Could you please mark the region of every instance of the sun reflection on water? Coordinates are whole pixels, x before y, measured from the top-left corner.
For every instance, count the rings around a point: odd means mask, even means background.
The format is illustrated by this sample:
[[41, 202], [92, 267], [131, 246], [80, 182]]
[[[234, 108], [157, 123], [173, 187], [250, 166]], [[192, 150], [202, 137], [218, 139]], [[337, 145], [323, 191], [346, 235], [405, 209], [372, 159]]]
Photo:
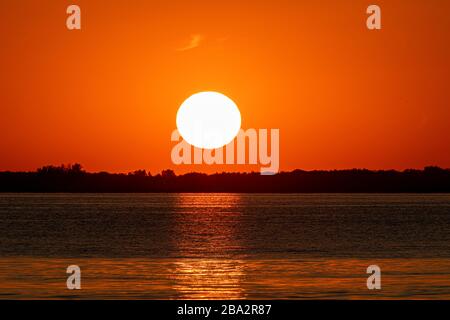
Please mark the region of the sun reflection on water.
[[197, 259], [193, 260], [181, 260], [174, 263], [174, 268], [172, 274], [172, 278], [174, 282], [173, 287], [177, 293], [177, 298], [182, 299], [243, 299], [247, 296], [241, 284], [245, 275], [244, 262], [237, 260], [202, 260]]
[[237, 194], [226, 194], [221, 196], [180, 194], [177, 198], [176, 205], [177, 210], [174, 219], [174, 245], [179, 256], [189, 258], [180, 260], [174, 263], [173, 278], [173, 287], [182, 299], [240, 299], [245, 298], [245, 291], [240, 283], [245, 276], [244, 261], [235, 258], [237, 252], [242, 251], [242, 247], [238, 240], [237, 235], [239, 229], [237, 217], [241, 214], [240, 210], [241, 196]]

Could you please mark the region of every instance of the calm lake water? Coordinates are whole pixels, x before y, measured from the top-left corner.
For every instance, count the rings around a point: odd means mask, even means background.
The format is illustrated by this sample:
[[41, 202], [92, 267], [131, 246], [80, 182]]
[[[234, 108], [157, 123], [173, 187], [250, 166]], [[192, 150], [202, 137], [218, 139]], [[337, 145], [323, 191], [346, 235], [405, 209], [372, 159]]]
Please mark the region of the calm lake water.
[[[0, 298], [84, 298], [201, 299], [300, 299], [307, 298], [370, 299], [385, 298], [450, 299], [450, 195], [402, 194], [398, 195], [334, 194], [281, 195], [217, 194], [0, 194]], [[66, 288], [66, 268], [70, 265], [79, 265], [82, 271], [82, 290], [70, 291]], [[382, 273], [382, 291], [369, 291], [366, 286], [367, 267], [374, 264], [380, 266]]]

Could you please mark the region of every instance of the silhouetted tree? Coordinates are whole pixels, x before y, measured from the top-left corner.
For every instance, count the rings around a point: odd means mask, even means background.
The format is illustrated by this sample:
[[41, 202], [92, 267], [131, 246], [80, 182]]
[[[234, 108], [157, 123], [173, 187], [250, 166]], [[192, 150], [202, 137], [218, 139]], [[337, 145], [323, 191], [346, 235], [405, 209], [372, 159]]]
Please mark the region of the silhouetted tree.
[[167, 169], [169, 170], [163, 170], [161, 174], [162, 177], [165, 178], [175, 178], [176, 176], [175, 172], [173, 170]]
[[65, 165], [63, 164], [59, 166], [55, 166], [51, 165], [42, 167], [38, 169], [37, 168], [37, 173], [42, 174], [80, 174], [84, 172], [81, 164], [76, 163], [72, 165], [71, 164]]
[[83, 169], [82, 165], [78, 163], [76, 163], [72, 165], [71, 164], [69, 171], [72, 173], [78, 174], [84, 172]]
[[73, 165], [49, 166], [40, 167], [36, 172], [0, 172], [0, 192], [210, 192], [281, 193], [322, 192], [326, 193], [345, 192], [450, 192], [450, 169], [444, 169], [433, 166], [427, 167], [423, 170], [409, 169], [401, 172], [393, 170], [381, 171], [372, 171], [365, 169], [322, 171], [308, 171], [296, 170], [292, 172], [284, 172], [271, 176], [262, 176], [258, 173], [219, 173], [210, 175], [199, 173], [193, 173], [177, 176], [173, 170], [165, 170], [156, 176], [152, 176], [144, 170], [140, 170], [127, 174], [111, 174], [106, 172], [94, 173], [86, 173], [80, 164]]
[[146, 170], [137, 170], [131, 173], [129, 173], [129, 175], [139, 177], [147, 177], [147, 173]]

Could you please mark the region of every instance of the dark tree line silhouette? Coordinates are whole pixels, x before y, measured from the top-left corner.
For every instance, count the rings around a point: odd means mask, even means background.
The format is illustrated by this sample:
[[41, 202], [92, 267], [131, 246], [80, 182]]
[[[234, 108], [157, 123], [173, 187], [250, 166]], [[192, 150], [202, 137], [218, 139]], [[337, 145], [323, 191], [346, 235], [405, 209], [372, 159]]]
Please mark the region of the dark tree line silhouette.
[[199, 173], [191, 173], [177, 176], [172, 170], [165, 170], [154, 176], [144, 170], [139, 170], [126, 174], [114, 174], [105, 172], [91, 173], [84, 171], [80, 164], [73, 165], [47, 166], [40, 168], [35, 172], [0, 172], [0, 192], [74, 192], [78, 193], [99, 192], [229, 192], [256, 193], [402, 193], [450, 193], [450, 169], [444, 169], [437, 167], [427, 167], [422, 170], [410, 169], [402, 171], [389, 170], [385, 171], [373, 171], [362, 169], [323, 171], [307, 171], [297, 170], [290, 172], [284, 172], [271, 176], [263, 176], [258, 173], [219, 173], [210, 175]]

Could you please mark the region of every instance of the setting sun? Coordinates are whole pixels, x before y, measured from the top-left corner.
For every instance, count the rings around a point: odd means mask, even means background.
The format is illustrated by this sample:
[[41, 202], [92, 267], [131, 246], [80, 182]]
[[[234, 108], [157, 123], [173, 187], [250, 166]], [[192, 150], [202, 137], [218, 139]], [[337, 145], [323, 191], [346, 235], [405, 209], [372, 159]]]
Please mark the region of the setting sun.
[[177, 114], [177, 127], [181, 136], [190, 144], [198, 148], [207, 149], [215, 149], [223, 147], [232, 141], [237, 135], [241, 127], [241, 117], [239, 109], [231, 99], [220, 93], [214, 92], [200, 92], [188, 98], [181, 106]]

